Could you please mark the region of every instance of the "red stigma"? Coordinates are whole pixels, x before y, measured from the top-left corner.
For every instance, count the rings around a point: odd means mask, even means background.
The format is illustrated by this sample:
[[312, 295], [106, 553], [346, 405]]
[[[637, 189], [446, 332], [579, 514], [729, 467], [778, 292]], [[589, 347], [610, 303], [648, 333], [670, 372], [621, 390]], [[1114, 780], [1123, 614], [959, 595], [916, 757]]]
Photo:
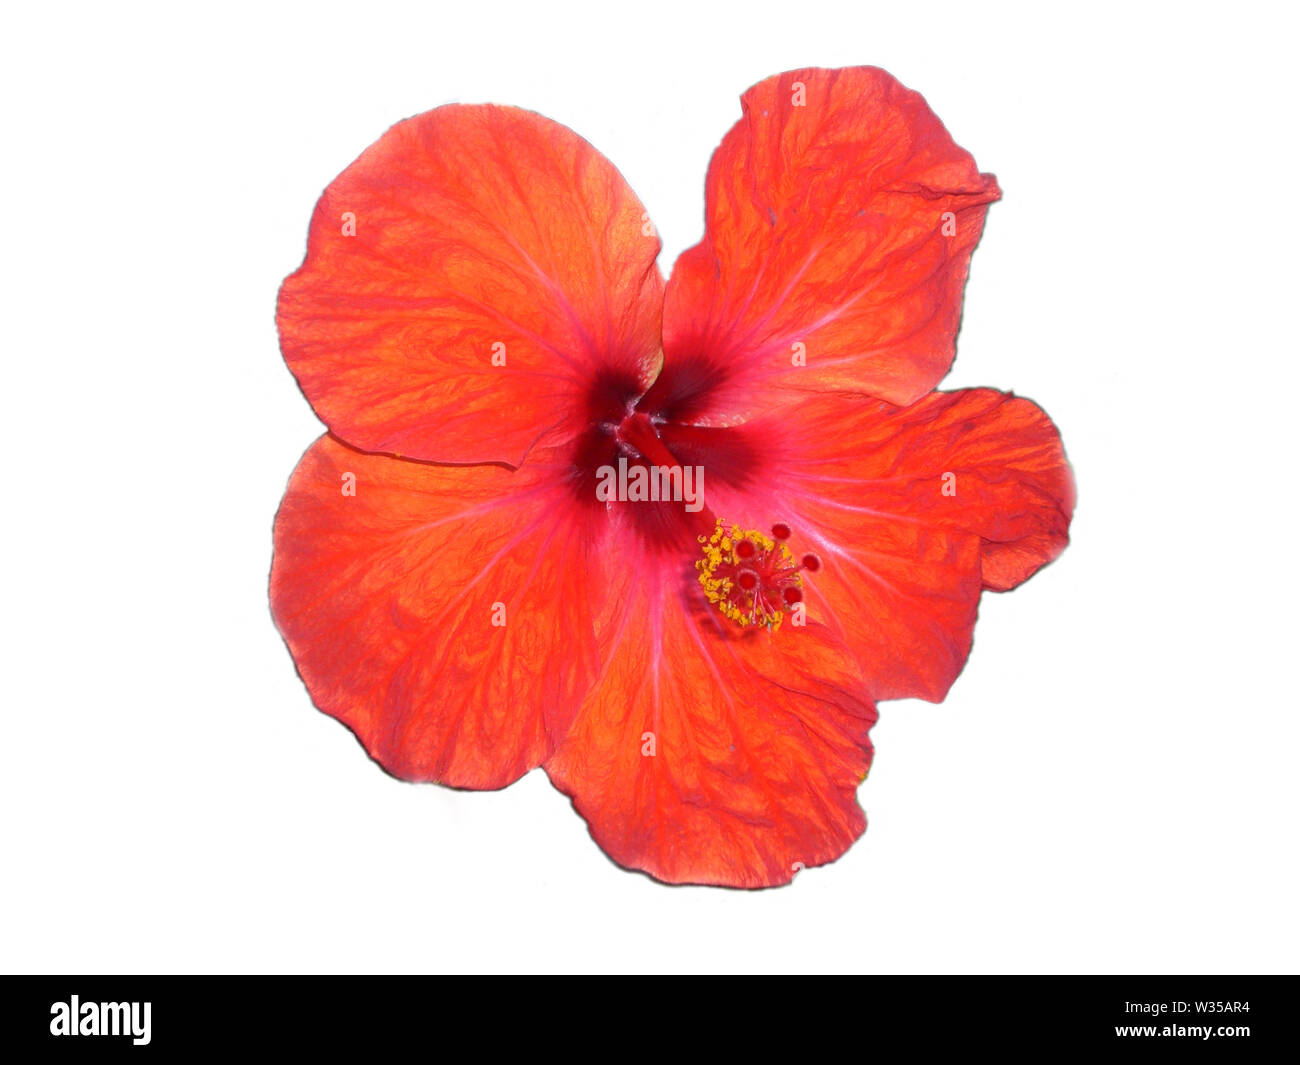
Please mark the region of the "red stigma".
[[779, 626], [786, 610], [796, 612], [795, 625], [803, 625], [803, 595], [801, 571], [813, 572], [820, 568], [820, 560], [810, 552], [797, 562], [785, 544], [793, 532], [788, 524], [778, 522], [771, 527], [772, 540], [755, 530], [744, 530], [718, 520], [711, 537], [700, 536], [704, 556], [696, 565], [705, 595], [724, 615], [744, 626], [759, 624], [773, 630]]

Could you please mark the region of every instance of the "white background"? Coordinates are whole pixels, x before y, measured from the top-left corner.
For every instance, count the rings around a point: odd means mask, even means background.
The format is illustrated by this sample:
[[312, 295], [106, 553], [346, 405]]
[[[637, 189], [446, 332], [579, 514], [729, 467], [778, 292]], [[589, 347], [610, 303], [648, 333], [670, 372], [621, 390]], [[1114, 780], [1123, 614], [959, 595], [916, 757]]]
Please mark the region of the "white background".
[[[645, 5], [251, 5], [22, 8], [5, 15], [3, 198], [3, 692], [0, 966], [15, 971], [757, 970], [1142, 972], [1293, 971], [1297, 968], [1296, 429], [1296, 26], [1281, 5], [1043, 5], [700, 2]], [[880, 64], [918, 91], [1004, 189], [974, 260], [956, 366], [943, 387], [996, 385], [1039, 400], [1060, 424], [1080, 487], [1072, 544], [1061, 560], [1011, 595], [984, 598], [972, 659], [944, 704], [884, 703], [874, 771], [859, 793], [872, 825], [844, 859], [767, 893], [664, 887], [610, 864], [540, 769], [505, 791], [480, 795], [402, 784], [381, 773], [342, 726], [314, 711], [267, 612], [271, 520], [292, 467], [321, 429], [280, 359], [272, 317], [277, 285], [302, 259], [309, 216], [321, 188], [394, 121], [451, 100], [518, 103], [574, 127], [621, 167], [665, 239], [662, 268], [701, 236], [704, 166], [750, 84], [789, 67]]]

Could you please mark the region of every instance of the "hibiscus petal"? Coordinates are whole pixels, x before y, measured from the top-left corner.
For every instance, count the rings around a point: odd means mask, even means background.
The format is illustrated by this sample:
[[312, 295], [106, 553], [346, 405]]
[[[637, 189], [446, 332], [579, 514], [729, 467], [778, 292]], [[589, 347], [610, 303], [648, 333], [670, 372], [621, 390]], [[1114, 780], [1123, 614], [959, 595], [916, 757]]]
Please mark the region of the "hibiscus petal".
[[524, 468], [435, 466], [357, 452], [326, 436], [309, 448], [292, 477], [275, 522], [271, 598], [274, 616], [315, 704], [350, 727], [373, 757], [396, 776], [469, 788], [501, 788], [542, 762], [566, 731], [594, 675], [595, 647], [590, 611], [599, 591], [588, 584], [583, 512], [559, 496], [558, 479], [540, 454]]
[[717, 511], [742, 522], [787, 521], [821, 555], [822, 568], [806, 577], [809, 617], [826, 621], [855, 652], [877, 699], [917, 697], [941, 701], [967, 658], [981, 588], [1004, 590], [1024, 580], [1064, 550], [1074, 503], [1074, 483], [1056, 428], [1041, 410], [1029, 401], [987, 388], [933, 394], [906, 408], [853, 397], [818, 398], [790, 407], [778, 423], [740, 427], [746, 432], [781, 437], [767, 466], [767, 496], [751, 503], [753, 493], [714, 484], [711, 498]]
[[865, 67], [834, 70], [808, 69], [777, 75], [751, 88], [742, 99], [743, 117], [726, 136], [708, 167], [705, 239], [678, 259], [668, 284], [664, 316], [665, 372], [656, 386], [664, 408], [683, 420], [720, 424], [770, 408], [798, 393], [838, 390], [865, 394], [907, 405], [933, 388], [952, 363], [969, 258], [979, 238], [987, 205], [1001, 195], [992, 175], [980, 174], [970, 154], [958, 147], [922, 99], [880, 69]]
[[605, 374], [647, 385], [659, 366], [662, 281], [655, 261], [660, 245], [641, 205], [615, 168], [572, 130], [530, 112], [508, 107], [450, 105], [393, 126], [325, 190], [312, 217], [305, 263], [281, 288], [277, 317], [284, 356], [315, 411], [338, 437], [360, 449], [434, 461], [519, 463], [545, 431], [572, 432], [593, 379]]
[[999, 591], [1013, 588], [1064, 551], [1075, 502], [1075, 485], [1058, 430], [1044, 411], [1031, 401], [992, 389], [972, 389], [932, 394], [905, 409], [849, 399], [791, 410], [788, 421], [803, 422], [805, 439], [835, 440], [831, 448], [820, 445], [821, 459], [808, 461], [797, 476], [805, 492], [907, 518], [907, 523], [974, 534], [980, 538], [982, 586]]
[[[781, 521], [793, 530], [787, 546], [797, 557], [808, 551], [818, 556], [818, 571], [803, 574], [805, 604], [809, 620], [826, 624], [857, 662], [876, 700], [917, 697], [940, 702], [965, 663], [970, 650], [981, 588], [980, 538], [970, 533], [886, 511], [856, 484], [864, 474], [853, 453], [836, 448], [833, 454], [843, 465], [813, 450], [814, 442], [790, 432], [787, 446], [766, 457], [763, 489], [734, 491], [714, 479], [710, 484], [710, 503], [723, 520], [762, 531]], [[843, 409], [825, 428], [832, 433], [845, 416]], [[753, 423], [740, 429], [753, 432]]]
[[853, 665], [824, 628], [786, 626], [774, 633], [741, 629], [707, 606], [691, 578], [679, 585], [671, 574], [641, 581], [625, 598], [621, 623], [607, 627], [605, 669], [563, 745], [544, 765], [554, 784], [572, 798], [598, 844], [620, 865], [646, 872], [663, 881], [757, 888], [789, 882], [799, 869], [834, 861], [866, 828], [855, 794], [869, 767], [872, 750], [868, 734], [877, 714]]

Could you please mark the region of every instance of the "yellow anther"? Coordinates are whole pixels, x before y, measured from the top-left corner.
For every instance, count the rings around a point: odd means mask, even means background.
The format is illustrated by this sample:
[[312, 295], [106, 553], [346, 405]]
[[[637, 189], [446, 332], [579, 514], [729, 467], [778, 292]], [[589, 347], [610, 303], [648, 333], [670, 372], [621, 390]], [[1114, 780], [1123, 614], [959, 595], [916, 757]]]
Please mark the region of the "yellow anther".
[[696, 561], [698, 580], [707, 600], [715, 605], [724, 616], [743, 626], [760, 625], [775, 631], [781, 625], [786, 607], [802, 598], [800, 566], [784, 545], [756, 530], [746, 530], [719, 520], [711, 537], [699, 537], [703, 557]]

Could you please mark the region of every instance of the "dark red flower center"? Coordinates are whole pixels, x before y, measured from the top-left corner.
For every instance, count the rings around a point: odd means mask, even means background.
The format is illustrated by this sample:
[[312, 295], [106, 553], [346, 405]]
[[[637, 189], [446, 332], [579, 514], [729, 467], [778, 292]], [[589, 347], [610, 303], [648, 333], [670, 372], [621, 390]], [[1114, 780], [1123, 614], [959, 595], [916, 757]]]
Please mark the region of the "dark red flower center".
[[[598, 485], [620, 467], [620, 488], [638, 468], [674, 474], [676, 484], [695, 483], [702, 495], [691, 507], [682, 498], [644, 498], [625, 512], [648, 550], [694, 560], [699, 582], [708, 601], [739, 625], [777, 628], [787, 610], [802, 616], [802, 572], [815, 572], [821, 565], [815, 554], [796, 559], [786, 545], [792, 530], [784, 521], [772, 525], [770, 537], [756, 530], [745, 530], [717, 517], [703, 497], [705, 480], [735, 488], [751, 487], [761, 463], [746, 426], [718, 427], [691, 424], [688, 420], [697, 394], [713, 384], [706, 363], [670, 374], [667, 366], [650, 390], [641, 395], [632, 381], [601, 380], [593, 388], [588, 403], [587, 428], [577, 441], [573, 479], [575, 491], [590, 502], [630, 501], [597, 492]], [[686, 468], [700, 473], [693, 481]]]

